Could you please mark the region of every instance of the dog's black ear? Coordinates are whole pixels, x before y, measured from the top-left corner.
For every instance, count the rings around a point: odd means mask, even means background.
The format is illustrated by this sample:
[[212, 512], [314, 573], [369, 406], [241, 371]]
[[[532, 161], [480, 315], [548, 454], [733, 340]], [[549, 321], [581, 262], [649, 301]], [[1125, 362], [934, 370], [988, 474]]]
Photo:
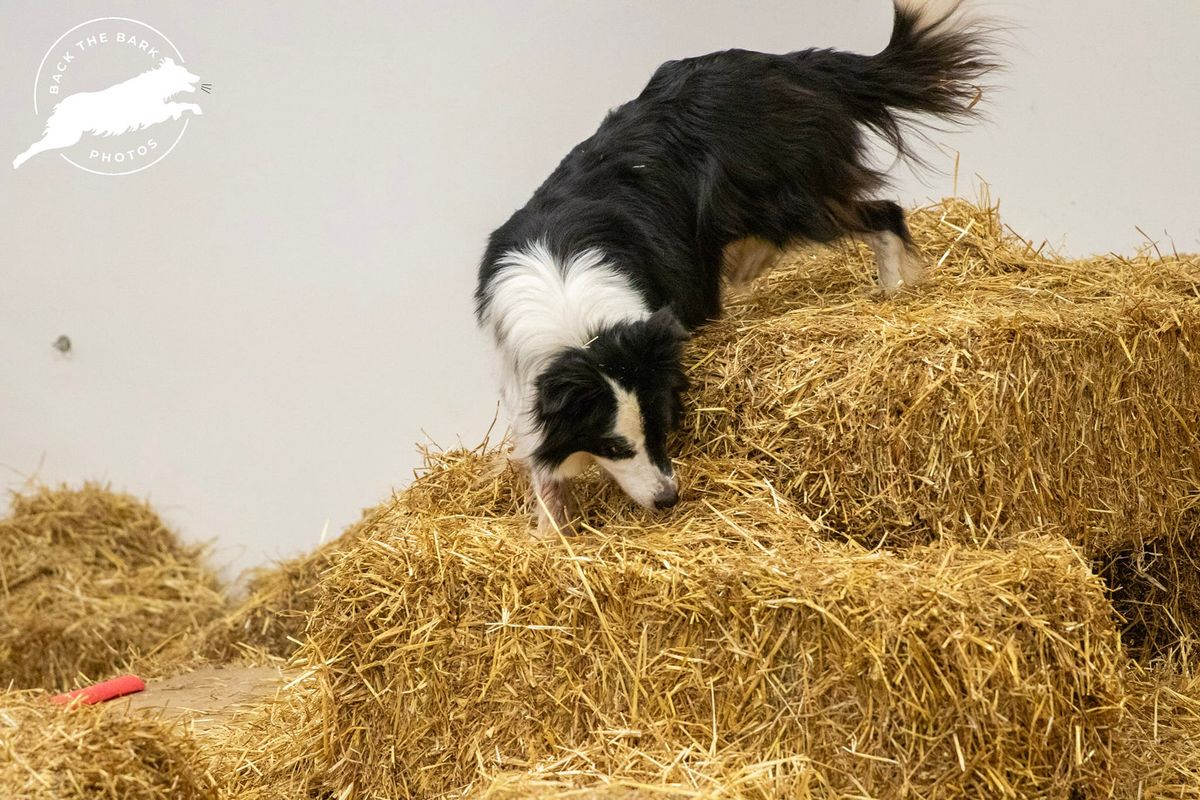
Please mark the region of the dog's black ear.
[[677, 392], [685, 391], [690, 385], [680, 365], [682, 343], [690, 337], [689, 333], [669, 307], [665, 307], [655, 312], [645, 322], [648, 335], [646, 339], [648, 350], [645, 354], [646, 364], [651, 366], [665, 383]]
[[690, 338], [690, 334], [670, 307], [664, 306], [653, 313], [646, 321], [648, 328], [663, 337], [672, 339], [678, 342], [685, 341]]
[[643, 357], [646, 363], [659, 370], [677, 370], [681, 354], [681, 345], [690, 335], [669, 307], [665, 307], [653, 313], [645, 322], [644, 350]]
[[558, 415], [577, 421], [590, 415], [610, 390], [593, 356], [583, 349], [571, 348], [560, 353], [537, 379], [535, 413], [542, 423]]

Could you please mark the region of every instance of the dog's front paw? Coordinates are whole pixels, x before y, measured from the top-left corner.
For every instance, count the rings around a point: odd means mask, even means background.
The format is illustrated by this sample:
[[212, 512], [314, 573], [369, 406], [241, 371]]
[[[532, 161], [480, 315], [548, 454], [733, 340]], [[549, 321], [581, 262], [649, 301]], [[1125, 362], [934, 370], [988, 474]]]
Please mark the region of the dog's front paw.
[[574, 504], [569, 488], [564, 480], [544, 477], [534, 475], [533, 500], [537, 516], [537, 538], [554, 539], [573, 533], [572, 518], [574, 514]]
[[562, 521], [554, 520], [543, 514], [538, 514], [536, 524], [531, 527], [531, 534], [536, 539], [547, 541], [557, 541], [562, 537], [569, 537], [575, 535], [576, 531], [573, 521], [568, 520]]

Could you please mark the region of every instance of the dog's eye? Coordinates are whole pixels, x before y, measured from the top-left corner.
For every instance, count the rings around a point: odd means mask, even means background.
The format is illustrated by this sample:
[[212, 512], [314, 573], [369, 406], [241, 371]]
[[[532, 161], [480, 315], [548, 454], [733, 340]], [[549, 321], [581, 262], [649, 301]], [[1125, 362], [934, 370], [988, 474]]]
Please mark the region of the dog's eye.
[[593, 451], [593, 455], [610, 460], [617, 460], [631, 458], [636, 455], [635, 450], [626, 442], [622, 439], [605, 439]]

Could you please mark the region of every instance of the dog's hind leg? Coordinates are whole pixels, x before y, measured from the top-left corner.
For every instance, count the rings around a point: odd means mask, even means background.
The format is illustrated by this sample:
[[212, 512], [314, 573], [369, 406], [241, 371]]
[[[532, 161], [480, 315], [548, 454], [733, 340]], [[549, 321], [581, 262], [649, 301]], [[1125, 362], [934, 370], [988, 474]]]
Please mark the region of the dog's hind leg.
[[70, 147], [79, 142], [82, 136], [82, 131], [72, 129], [52, 128], [47, 130], [42, 139], [32, 145], [25, 151], [16, 157], [13, 162], [13, 168], [16, 169], [35, 155], [45, 151]]
[[858, 233], [872, 249], [876, 258], [879, 283], [885, 293], [893, 293], [902, 287], [915, 285], [924, 281], [924, 265], [923, 258], [913, 242], [901, 208], [896, 204], [889, 201], [867, 201], [858, 203], [855, 207], [856, 226], [853, 232]]
[[732, 285], [736, 287], [744, 286], [770, 271], [778, 261], [783, 252], [770, 242], [755, 236], [749, 236], [727, 244], [722, 253], [722, 276]]
[[36, 142], [35, 144], [17, 156], [15, 158], [12, 163], [14, 169], [18, 168], [40, 151]]

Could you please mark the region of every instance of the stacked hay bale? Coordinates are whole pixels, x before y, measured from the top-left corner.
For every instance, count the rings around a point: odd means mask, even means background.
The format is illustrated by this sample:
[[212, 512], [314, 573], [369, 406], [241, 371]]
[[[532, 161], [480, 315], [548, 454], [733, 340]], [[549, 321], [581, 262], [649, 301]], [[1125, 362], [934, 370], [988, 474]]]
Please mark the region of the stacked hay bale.
[[0, 685], [61, 690], [92, 680], [101, 680], [203, 628], [224, 612], [226, 601], [211, 570], [205, 565], [200, 547], [186, 546], [145, 503], [90, 483], [77, 490], [44, 488], [12, 499], [11, 514], [0, 523]]
[[1192, 800], [1200, 796], [1200, 695], [1200, 671], [1192, 661], [1190, 675], [1162, 669], [1148, 670], [1131, 665], [1126, 683], [1125, 717], [1117, 759], [1120, 776], [1115, 796], [1125, 798], [1185, 798]]
[[995, 552], [935, 545], [901, 557], [814, 539], [798, 516], [728, 503], [716, 511], [697, 510], [671, 522], [546, 544], [529, 542], [523, 519], [414, 513], [398, 507], [331, 569], [317, 603], [305, 652], [320, 665], [320, 694], [331, 699], [310, 745], [334, 795], [420, 797], [462, 792], [514, 767], [552, 776], [588, 776], [619, 785], [729, 785], [731, 773], [756, 776], [742, 791], [765, 798], [807, 787], [840, 794], [902, 788], [921, 796], [937, 791], [1020, 796], [1066, 790], [1110, 791], [1111, 755], [1122, 693], [1118, 639], [1102, 589], [1072, 548], [1058, 540], [1033, 540]]
[[218, 794], [197, 741], [182, 728], [150, 717], [116, 713], [101, 707], [64, 708], [50, 703], [46, 695], [34, 692], [0, 691], [0, 790], [4, 797], [25, 800], [215, 800]]
[[[192, 669], [208, 662], [264, 661], [290, 653], [302, 631], [310, 602], [307, 598], [323, 565], [347, 538], [257, 576], [249, 596], [232, 609], [199, 547], [184, 545], [146, 503], [92, 483], [79, 488], [41, 489], [13, 497], [10, 516], [0, 521], [0, 682], [9, 689], [0, 693], [0, 796], [36, 800], [112, 799], [179, 800], [216, 797], [218, 785], [232, 782], [219, 771], [226, 762], [240, 763], [225, 750], [229, 741], [246, 732], [240, 715], [236, 725], [198, 735], [185, 721], [163, 722], [152, 709], [134, 713], [122, 703], [68, 710], [49, 702], [48, 695], [20, 688], [65, 689], [132, 669], [147, 679]], [[262, 798], [279, 796], [265, 789]]]
[[1047, 254], [1004, 229], [996, 208], [952, 200], [912, 215], [914, 235], [928, 258], [940, 264], [928, 286], [883, 302], [865, 295], [871, 258], [864, 247], [804, 255], [736, 303], [729, 316], [702, 336], [691, 376], [697, 387], [684, 458], [749, 459], [757, 476], [837, 534], [871, 544], [901, 546], [938, 539], [983, 543], [1032, 531], [1062, 535], [1081, 546], [1109, 576], [1148, 653], [1169, 649], [1195, 634], [1200, 610], [1200, 571], [1188, 553], [1196, 547], [1200, 461], [1196, 422], [1200, 415], [1200, 258], [1147, 253], [1132, 259], [1113, 257], [1068, 261]]
[[[693, 344], [691, 425], [678, 439], [685, 501], [665, 518], [632, 509], [619, 493], [594, 477], [585, 482], [590, 530], [574, 540], [532, 542], [522, 481], [496, 452], [450, 454], [373, 520], [322, 577], [301, 657], [311, 670], [298, 701], [283, 714], [286, 745], [264, 740], [247, 760], [295, 790], [346, 797], [584, 793], [621, 797], [652, 790], [691, 796], [1097, 796], [1151, 788], [1166, 795], [1197, 790], [1194, 767], [1164, 766], [1197, 726], [1189, 682], [1164, 690], [1126, 660], [1111, 597], [1090, 566], [1117, 565], [1127, 553], [1186, 546], [1194, 537], [1189, 509], [1197, 478], [1192, 422], [1200, 408], [1194, 361], [1200, 261], [1181, 258], [1062, 262], [1003, 232], [994, 209], [952, 201], [913, 216], [918, 242], [941, 265], [929, 287], [886, 301], [868, 295], [870, 260], [857, 247], [804, 255], [739, 302]], [[1158, 653], [1188, 631], [1168, 602], [1143, 618], [1141, 630]]]

